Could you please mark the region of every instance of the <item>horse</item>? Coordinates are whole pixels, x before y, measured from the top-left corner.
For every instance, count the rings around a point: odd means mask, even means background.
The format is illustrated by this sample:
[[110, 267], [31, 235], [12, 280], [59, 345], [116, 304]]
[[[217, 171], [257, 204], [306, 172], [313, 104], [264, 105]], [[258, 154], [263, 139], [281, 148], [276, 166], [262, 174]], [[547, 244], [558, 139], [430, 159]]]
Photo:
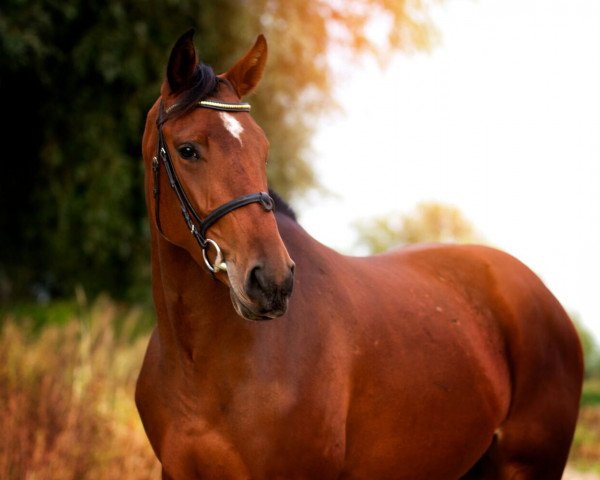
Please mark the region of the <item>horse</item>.
[[198, 60], [191, 30], [180, 37], [172, 49], [160, 95], [147, 116], [142, 146], [145, 169], [145, 189], [151, 236], [152, 289], [157, 319], [137, 382], [135, 400], [146, 433], [162, 468], [162, 479], [561, 479], [577, 420], [582, 381], [582, 353], [577, 333], [564, 309], [535, 274], [512, 256], [489, 247], [472, 245], [418, 245], [368, 257], [346, 257], [312, 239], [277, 196], [268, 190], [266, 170], [269, 142], [250, 114], [250, 105], [241, 100], [255, 90], [266, 66], [267, 44], [263, 35], [230, 69], [220, 75]]

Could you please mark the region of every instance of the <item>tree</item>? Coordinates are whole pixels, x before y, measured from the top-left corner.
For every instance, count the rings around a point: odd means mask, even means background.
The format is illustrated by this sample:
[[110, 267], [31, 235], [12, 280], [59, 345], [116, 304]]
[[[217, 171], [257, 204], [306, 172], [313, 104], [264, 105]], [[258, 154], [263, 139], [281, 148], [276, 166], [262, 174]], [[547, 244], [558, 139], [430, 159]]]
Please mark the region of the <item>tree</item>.
[[387, 250], [392, 247], [424, 242], [463, 243], [481, 242], [481, 237], [476, 231], [470, 221], [466, 219], [458, 208], [440, 203], [430, 202], [424, 202], [417, 205], [411, 213], [403, 215], [391, 215], [357, 222], [356, 227], [359, 238], [358, 244], [365, 247], [372, 253], [379, 253]]
[[[29, 292], [36, 283], [59, 294], [71, 294], [74, 285], [81, 284], [92, 293], [103, 290], [121, 296], [147, 280], [147, 236], [139, 146], [146, 112], [158, 94], [170, 46], [190, 25], [198, 28], [197, 41], [202, 60], [222, 72], [251, 45], [258, 32], [265, 32], [270, 42], [270, 60], [264, 83], [252, 101], [257, 121], [264, 127], [271, 142], [269, 173], [272, 184], [287, 198], [298, 196], [315, 184], [307, 150], [317, 116], [331, 109], [332, 73], [326, 53], [332, 49], [348, 55], [376, 54], [383, 59], [391, 50], [425, 48], [433, 30], [426, 14], [429, 3], [418, 0], [355, 0], [351, 2], [290, 0], [238, 0], [161, 2], [136, 0], [98, 2], [34, 0], [5, 0], [0, 17], [0, 99], [4, 112], [3, 173], [0, 177], [0, 285], [10, 285], [13, 296]], [[377, 26], [388, 30], [379, 50], [368, 34], [376, 18], [382, 19]], [[8, 295], [9, 287], [0, 288], [0, 296]]]

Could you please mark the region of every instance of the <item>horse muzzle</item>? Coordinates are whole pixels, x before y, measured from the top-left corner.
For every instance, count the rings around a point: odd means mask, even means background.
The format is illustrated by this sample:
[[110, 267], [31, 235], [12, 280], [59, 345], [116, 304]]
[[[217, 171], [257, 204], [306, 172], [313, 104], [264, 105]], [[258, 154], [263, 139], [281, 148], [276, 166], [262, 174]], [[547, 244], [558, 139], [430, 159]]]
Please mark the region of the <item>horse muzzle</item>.
[[262, 265], [258, 265], [250, 269], [244, 282], [243, 295], [237, 295], [234, 289], [230, 290], [233, 304], [238, 314], [248, 320], [259, 321], [272, 320], [285, 314], [293, 288], [294, 274], [294, 266], [293, 261], [282, 275], [277, 275], [268, 268]]

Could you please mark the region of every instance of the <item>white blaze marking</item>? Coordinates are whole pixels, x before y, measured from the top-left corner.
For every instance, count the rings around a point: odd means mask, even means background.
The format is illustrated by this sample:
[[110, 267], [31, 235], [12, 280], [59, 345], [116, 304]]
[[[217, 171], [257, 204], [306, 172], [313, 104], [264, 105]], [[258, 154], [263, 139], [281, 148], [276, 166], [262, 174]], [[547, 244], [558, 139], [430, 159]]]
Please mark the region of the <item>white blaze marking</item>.
[[234, 116], [226, 112], [219, 112], [220, 117], [223, 121], [225, 127], [240, 143], [242, 145], [241, 135], [244, 130], [242, 126], [238, 120], [234, 118]]

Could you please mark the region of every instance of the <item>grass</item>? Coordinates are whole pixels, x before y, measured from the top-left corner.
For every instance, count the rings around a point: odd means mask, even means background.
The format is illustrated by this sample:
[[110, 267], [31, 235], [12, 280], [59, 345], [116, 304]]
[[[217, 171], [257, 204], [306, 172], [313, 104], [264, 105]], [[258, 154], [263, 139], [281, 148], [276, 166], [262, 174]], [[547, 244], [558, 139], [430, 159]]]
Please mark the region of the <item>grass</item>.
[[600, 406], [600, 378], [593, 378], [585, 381], [583, 389], [581, 402], [582, 406]]
[[39, 319], [4, 314], [0, 336], [0, 404], [0, 478], [8, 480], [27, 479], [79, 479], [86, 480], [119, 478], [136, 479], [160, 478], [160, 468], [148, 443], [133, 402], [135, 382], [147, 342], [147, 335], [133, 335], [140, 321], [140, 311], [135, 309], [124, 310], [106, 299], [100, 299], [89, 307], [80, 301], [76, 308], [69, 307], [69, 316], [41, 326]]
[[[135, 480], [160, 478], [160, 467], [148, 443], [134, 404], [135, 383], [148, 340], [147, 327], [154, 320], [147, 310], [122, 306], [103, 297], [89, 305], [80, 291], [76, 300], [52, 305], [42, 308], [25, 306], [0, 313], [0, 479], [7, 480], [95, 480], [120, 478]], [[582, 398], [582, 409], [570, 456], [570, 465], [577, 469], [600, 472], [600, 379], [586, 381]]]
[[576, 468], [580, 470], [589, 471], [600, 473], [600, 406], [588, 406], [581, 409], [579, 420], [572, 447], [569, 462]]
[[589, 379], [585, 382], [581, 402], [582, 406], [569, 460], [572, 465], [578, 469], [600, 473], [600, 378]]

